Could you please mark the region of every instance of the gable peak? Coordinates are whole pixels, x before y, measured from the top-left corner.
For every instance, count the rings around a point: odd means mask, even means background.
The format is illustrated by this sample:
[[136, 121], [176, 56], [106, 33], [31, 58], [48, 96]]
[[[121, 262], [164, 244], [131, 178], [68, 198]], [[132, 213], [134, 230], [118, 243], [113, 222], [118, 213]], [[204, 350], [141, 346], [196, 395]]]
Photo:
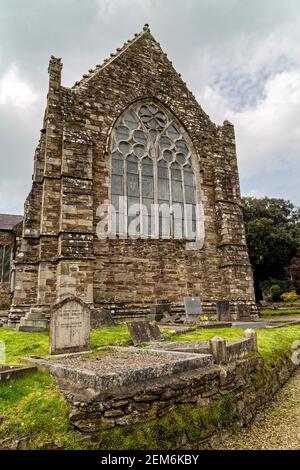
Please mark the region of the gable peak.
[[76, 82], [72, 88], [76, 90], [78, 88], [85, 84], [101, 70], [105, 68], [106, 66], [110, 64], [118, 57], [132, 45], [147, 33], [150, 33], [153, 39], [154, 39], [150, 31], [150, 27], [147, 23], [143, 25], [143, 30], [139, 33], [135, 33], [134, 37], [128, 40], [124, 43], [122, 47], [118, 47], [115, 52], [110, 54], [110, 58], [104, 59], [102, 64], [97, 64], [94, 69], [89, 69], [88, 73], [83, 74], [82, 79]]

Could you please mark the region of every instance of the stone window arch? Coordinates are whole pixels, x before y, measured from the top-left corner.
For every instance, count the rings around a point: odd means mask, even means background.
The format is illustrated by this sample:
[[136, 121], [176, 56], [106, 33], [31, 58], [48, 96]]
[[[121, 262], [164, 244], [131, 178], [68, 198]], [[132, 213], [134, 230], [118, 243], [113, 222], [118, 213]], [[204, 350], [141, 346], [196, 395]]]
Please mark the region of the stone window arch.
[[118, 235], [133, 236], [144, 238], [170, 238], [196, 240], [200, 223], [199, 219], [200, 215], [197, 206], [200, 194], [198, 162], [190, 140], [184, 128], [159, 104], [151, 100], [132, 104], [119, 118], [113, 129], [111, 139], [111, 204], [113, 208], [114, 217], [110, 217], [110, 233], [114, 232]]
[[7, 283], [9, 283], [10, 278], [11, 262], [11, 247], [7, 245], [7, 246], [0, 245], [0, 282]]

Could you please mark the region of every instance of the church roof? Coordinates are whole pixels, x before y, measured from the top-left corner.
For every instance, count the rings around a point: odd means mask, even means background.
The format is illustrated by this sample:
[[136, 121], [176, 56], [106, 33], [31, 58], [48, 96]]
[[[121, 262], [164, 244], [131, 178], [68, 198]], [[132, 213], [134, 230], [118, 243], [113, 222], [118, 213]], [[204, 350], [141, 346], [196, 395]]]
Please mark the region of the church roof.
[[126, 42], [124, 44], [122, 47], [117, 49], [116, 53], [112, 53], [110, 59], [104, 59], [103, 63], [96, 65], [95, 69], [90, 69], [87, 74], [84, 74], [82, 79], [74, 83], [73, 89], [77, 89], [84, 85], [93, 77], [100, 71], [102, 70], [110, 64], [121, 55], [130, 47], [144, 35], [147, 33], [150, 33], [150, 28], [148, 24], [145, 24], [142, 32], [136, 33], [134, 37]]
[[4, 214], [0, 214], [0, 230], [5, 230], [9, 231], [13, 230], [14, 226], [21, 222], [23, 220], [23, 216], [19, 215], [12, 215]]

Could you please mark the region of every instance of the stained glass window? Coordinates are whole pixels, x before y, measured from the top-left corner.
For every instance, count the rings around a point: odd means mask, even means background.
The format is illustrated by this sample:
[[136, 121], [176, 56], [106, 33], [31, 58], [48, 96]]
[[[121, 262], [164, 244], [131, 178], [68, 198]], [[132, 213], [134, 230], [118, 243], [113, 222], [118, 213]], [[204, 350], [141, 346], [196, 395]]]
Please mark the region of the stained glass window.
[[191, 147], [185, 132], [172, 117], [153, 102], [132, 105], [118, 120], [112, 132], [111, 155], [111, 202], [115, 209], [117, 234], [126, 234], [144, 237], [178, 238], [195, 239], [197, 226], [197, 186], [194, 171], [194, 162]]

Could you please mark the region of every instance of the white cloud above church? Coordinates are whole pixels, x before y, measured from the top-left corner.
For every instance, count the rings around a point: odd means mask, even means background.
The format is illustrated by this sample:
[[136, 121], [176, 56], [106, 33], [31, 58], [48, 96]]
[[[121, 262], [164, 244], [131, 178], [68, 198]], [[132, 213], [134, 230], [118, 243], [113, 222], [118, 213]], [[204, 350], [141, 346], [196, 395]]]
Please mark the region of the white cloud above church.
[[10, 0], [2, 0], [0, 6], [0, 164], [0, 212], [22, 212], [23, 203], [30, 188], [33, 156], [42, 122], [48, 83], [47, 68], [50, 54], [63, 57], [63, 84], [70, 86], [90, 68], [100, 62], [135, 33], [141, 30], [144, 23], [150, 23], [151, 30], [205, 110], [217, 124], [228, 118], [235, 125], [242, 192], [246, 195], [263, 195], [284, 197], [300, 204], [298, 186], [300, 167], [300, 4], [298, 0], [283, 2], [279, 0], [201, 0], [109, 0], [91, 0], [84, 4], [79, 0], [53, 0], [45, 2]]

